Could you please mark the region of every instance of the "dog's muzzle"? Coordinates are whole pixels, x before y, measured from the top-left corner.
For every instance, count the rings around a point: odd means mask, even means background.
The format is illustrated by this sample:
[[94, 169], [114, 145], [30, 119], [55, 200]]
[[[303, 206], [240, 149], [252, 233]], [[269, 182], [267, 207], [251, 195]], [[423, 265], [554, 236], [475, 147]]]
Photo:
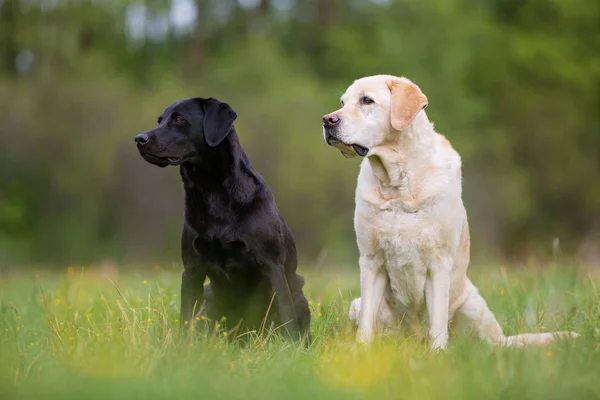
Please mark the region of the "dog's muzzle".
[[343, 142], [342, 142], [330, 133], [326, 131], [325, 136], [325, 140], [327, 144], [334, 147], [338, 147], [339, 145], [343, 145]]
[[368, 153], [369, 149], [360, 145], [354, 144], [349, 145], [343, 142], [336, 137], [331, 134], [326, 130], [325, 133], [325, 140], [327, 144], [340, 150], [344, 156], [348, 157], [349, 153], [353, 153], [362, 157], [365, 157]]

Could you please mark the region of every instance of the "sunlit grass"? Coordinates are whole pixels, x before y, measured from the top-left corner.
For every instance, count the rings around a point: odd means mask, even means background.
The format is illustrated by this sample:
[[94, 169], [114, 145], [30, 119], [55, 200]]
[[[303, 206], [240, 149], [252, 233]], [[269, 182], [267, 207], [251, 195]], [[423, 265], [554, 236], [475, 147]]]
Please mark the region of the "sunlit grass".
[[399, 333], [382, 338], [370, 348], [358, 347], [346, 313], [351, 300], [358, 292], [358, 272], [308, 272], [306, 290], [312, 312], [313, 344], [308, 348], [282, 340], [277, 332], [267, 328], [261, 334], [251, 333], [245, 339], [231, 341], [232, 336], [219, 321], [210, 321], [215, 327], [214, 332], [184, 335], [179, 328], [179, 294], [180, 276], [176, 269], [129, 272], [124, 268], [109, 274], [77, 267], [68, 267], [63, 272], [8, 273], [0, 283], [0, 398], [130, 398], [134, 396], [157, 398], [192, 396], [199, 398], [344, 398], [565, 398], [592, 398], [600, 396], [600, 346], [600, 302], [594, 279], [568, 270], [503, 270], [495, 268], [474, 271], [473, 279], [508, 333], [570, 329], [584, 333], [576, 342], [555, 344], [549, 347], [518, 350], [495, 348], [471, 339], [468, 333], [456, 332], [446, 353], [433, 354], [422, 337]]

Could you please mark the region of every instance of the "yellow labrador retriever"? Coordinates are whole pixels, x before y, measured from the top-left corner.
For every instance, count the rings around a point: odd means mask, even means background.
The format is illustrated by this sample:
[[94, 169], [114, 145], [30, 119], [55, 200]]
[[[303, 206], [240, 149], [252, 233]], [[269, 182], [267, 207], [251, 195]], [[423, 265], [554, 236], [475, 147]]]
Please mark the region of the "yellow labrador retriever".
[[354, 82], [341, 97], [342, 108], [323, 117], [324, 137], [328, 144], [338, 149], [347, 157], [360, 156], [365, 157], [361, 165], [356, 192], [355, 227], [360, 255], [360, 273], [361, 297], [351, 302], [350, 317], [358, 326], [357, 341], [372, 342], [377, 326], [386, 328], [423, 319], [429, 326], [429, 336], [432, 348], [443, 349], [447, 345], [449, 320], [456, 315], [470, 321], [478, 336], [494, 344], [518, 346], [529, 343], [546, 344], [557, 338], [575, 338], [579, 334], [568, 332], [525, 334], [506, 337], [486, 303], [466, 275], [469, 262], [470, 239], [466, 212], [461, 198], [461, 159], [445, 137], [435, 131], [424, 110], [429, 102], [418, 86], [406, 78], [383, 75], [361, 78]]

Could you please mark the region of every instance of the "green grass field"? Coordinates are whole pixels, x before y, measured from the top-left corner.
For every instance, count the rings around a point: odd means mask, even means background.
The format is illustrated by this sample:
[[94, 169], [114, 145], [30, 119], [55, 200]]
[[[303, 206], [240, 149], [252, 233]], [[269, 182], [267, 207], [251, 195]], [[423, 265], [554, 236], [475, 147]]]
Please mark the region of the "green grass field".
[[306, 290], [313, 314], [313, 345], [307, 349], [280, 339], [276, 333], [253, 337], [250, 343], [228, 342], [228, 332], [218, 330], [212, 337], [180, 335], [178, 316], [180, 275], [177, 269], [129, 272], [124, 268], [110, 277], [93, 270], [69, 268], [62, 272], [30, 273], [20, 272], [5, 273], [0, 282], [0, 398], [65, 399], [197, 398], [202, 399], [421, 399], [444, 398], [474, 399], [559, 398], [600, 398], [600, 300], [596, 287], [600, 281], [572, 270], [544, 269], [522, 270], [474, 267], [471, 276], [508, 334], [529, 331], [571, 329], [584, 334], [574, 342], [557, 343], [545, 348], [510, 349], [493, 347], [470, 338], [468, 333], [456, 332], [444, 354], [434, 354], [422, 338], [400, 333], [380, 340], [370, 348], [358, 347], [346, 313], [352, 296], [358, 294], [358, 271], [301, 271], [307, 278]]

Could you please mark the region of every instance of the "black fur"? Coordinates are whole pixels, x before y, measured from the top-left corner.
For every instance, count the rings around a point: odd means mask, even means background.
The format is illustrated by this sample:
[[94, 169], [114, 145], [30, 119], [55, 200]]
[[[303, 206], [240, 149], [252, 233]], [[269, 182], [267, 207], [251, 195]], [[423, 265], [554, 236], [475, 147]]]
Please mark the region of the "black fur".
[[[240, 324], [246, 329], [259, 330], [265, 321], [283, 325], [290, 336], [310, 340], [310, 311], [302, 289], [305, 280], [297, 273], [297, 256], [293, 236], [279, 212], [272, 193], [260, 175], [254, 171], [240, 144], [233, 123], [238, 116], [227, 104], [214, 99], [193, 98], [172, 103], [160, 116], [158, 127], [135, 137], [141, 155], [149, 162], [158, 166], [179, 165], [185, 191], [185, 217], [182, 239], [182, 258], [184, 266], [181, 293], [181, 320], [193, 323], [199, 314], [214, 322], [224, 317], [229, 329]], [[206, 277], [210, 278], [210, 284], [204, 285]]]

